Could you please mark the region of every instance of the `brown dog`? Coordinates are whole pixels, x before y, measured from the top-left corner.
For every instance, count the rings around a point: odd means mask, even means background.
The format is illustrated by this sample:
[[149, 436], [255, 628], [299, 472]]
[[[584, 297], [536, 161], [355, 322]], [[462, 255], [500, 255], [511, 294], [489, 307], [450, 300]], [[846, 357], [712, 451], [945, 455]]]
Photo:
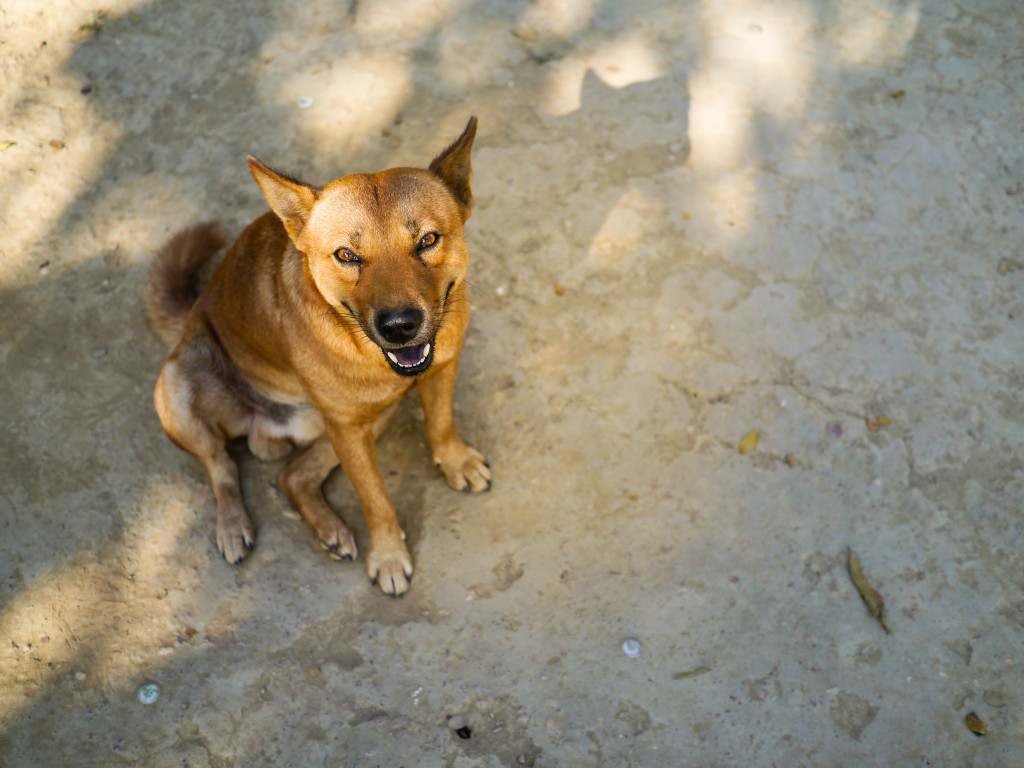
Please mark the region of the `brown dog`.
[[245, 228], [197, 299], [193, 287], [198, 270], [225, 242], [212, 221], [180, 232], [163, 248], [152, 268], [146, 298], [151, 321], [173, 348], [154, 390], [157, 413], [171, 441], [204, 462], [217, 499], [217, 544], [227, 561], [237, 565], [253, 547], [255, 531], [242, 503], [237, 467], [225, 448], [227, 440], [246, 435], [253, 454], [265, 459], [280, 458], [297, 445], [313, 445], [279, 474], [280, 486], [332, 556], [352, 559], [357, 553], [352, 532], [327, 505], [320, 487], [339, 462], [355, 487], [369, 527], [368, 575], [388, 594], [406, 592], [414, 568], [377, 462], [375, 442], [392, 418], [400, 399], [417, 386], [434, 460], [455, 490], [489, 490], [491, 473], [482, 455], [459, 439], [452, 422], [452, 392], [469, 311], [465, 279], [469, 255], [462, 228], [472, 209], [470, 153], [477, 126], [473, 117], [460, 138], [424, 169], [401, 168], [343, 177], [319, 188], [277, 173], [250, 155], [248, 165], [273, 210]]

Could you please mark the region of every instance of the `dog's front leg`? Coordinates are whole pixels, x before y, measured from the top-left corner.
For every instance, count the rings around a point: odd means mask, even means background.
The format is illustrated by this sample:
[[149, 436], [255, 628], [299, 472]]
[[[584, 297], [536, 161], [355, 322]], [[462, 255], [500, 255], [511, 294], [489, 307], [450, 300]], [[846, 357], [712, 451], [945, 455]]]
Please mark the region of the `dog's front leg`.
[[329, 437], [344, 471], [351, 481], [360, 500], [369, 531], [370, 542], [366, 560], [368, 576], [388, 594], [400, 595], [408, 589], [413, 570], [412, 561], [404, 542], [405, 535], [398, 523], [394, 507], [383, 482], [377, 458], [373, 425], [352, 425], [328, 421], [327, 428]]
[[491, 474], [489, 466], [480, 452], [464, 443], [455, 431], [452, 410], [452, 394], [458, 370], [457, 359], [446, 365], [432, 370], [417, 383], [425, 418], [425, 430], [432, 449], [434, 462], [444, 474], [450, 486], [457, 490], [478, 492], [491, 489]]

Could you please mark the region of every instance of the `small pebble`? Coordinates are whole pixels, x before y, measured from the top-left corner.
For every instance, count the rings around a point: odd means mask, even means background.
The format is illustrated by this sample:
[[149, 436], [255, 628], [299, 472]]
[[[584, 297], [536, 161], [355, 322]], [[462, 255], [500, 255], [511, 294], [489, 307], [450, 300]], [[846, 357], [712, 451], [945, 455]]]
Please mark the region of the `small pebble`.
[[159, 695], [159, 687], [155, 684], [150, 683], [142, 685], [139, 689], [138, 694], [139, 701], [144, 704], [151, 704], [155, 702]]
[[842, 425], [838, 422], [833, 422], [828, 425], [827, 429], [827, 433], [834, 437], [839, 438], [843, 437], [844, 431]]
[[630, 658], [635, 658], [639, 657], [642, 651], [641, 643], [636, 638], [628, 638], [622, 642], [622, 651]]
[[104, 347], [100, 347], [92, 350], [92, 356], [95, 358], [101, 358], [108, 354], [108, 350]]
[[983, 699], [986, 704], [995, 708], [999, 708], [1005, 706], [1008, 702], [1008, 697], [1003, 692], [991, 690], [984, 693]]
[[305, 109], [313, 105], [313, 98], [309, 96], [302, 96], [297, 101], [297, 106], [301, 109]]

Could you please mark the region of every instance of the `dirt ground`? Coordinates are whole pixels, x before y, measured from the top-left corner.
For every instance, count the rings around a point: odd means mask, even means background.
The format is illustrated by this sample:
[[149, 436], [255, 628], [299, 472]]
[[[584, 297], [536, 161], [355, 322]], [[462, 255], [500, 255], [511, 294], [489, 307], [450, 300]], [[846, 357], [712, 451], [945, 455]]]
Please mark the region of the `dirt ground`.
[[[995, 767], [1024, 765], [1024, 417], [1023, 99], [1024, 11], [1011, 0], [725, 0], [459, 0], [241, 1], [17, 0], [0, 4], [0, 639], [0, 764], [6, 766], [426, 766], [891, 766]], [[418, 571], [408, 596], [391, 600], [367, 582], [363, 564], [330, 561], [275, 485], [281, 463], [261, 464], [239, 446], [246, 502], [257, 527], [257, 550], [237, 569], [215, 551], [213, 495], [200, 464], [167, 441], [153, 412], [151, 390], [166, 350], [144, 322], [140, 293], [151, 255], [177, 227], [215, 216], [235, 233], [266, 206], [244, 163], [246, 153], [311, 182], [397, 165], [425, 165], [474, 115], [479, 117], [470, 239], [473, 316], [456, 393], [457, 424], [494, 466], [494, 491], [478, 497], [452, 492], [430, 462], [415, 396], [402, 409], [378, 450]], [[888, 635], [868, 613], [846, 569], [850, 547], [884, 600]], [[329, 499], [366, 547], [365, 526], [349, 482], [338, 472], [326, 485]], [[144, 684], [159, 686], [155, 703], [139, 702]], [[753, 452], [737, 450], [750, 431], [760, 434]], [[987, 736], [968, 729], [969, 712], [985, 723]], [[625, 638], [641, 642], [639, 657], [622, 652]]]

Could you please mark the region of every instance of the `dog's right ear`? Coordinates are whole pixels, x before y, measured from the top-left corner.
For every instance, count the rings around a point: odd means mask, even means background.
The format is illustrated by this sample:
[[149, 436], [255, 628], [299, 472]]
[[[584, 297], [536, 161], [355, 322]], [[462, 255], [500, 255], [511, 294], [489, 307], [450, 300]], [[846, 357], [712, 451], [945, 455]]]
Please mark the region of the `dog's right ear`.
[[293, 242], [297, 245], [298, 239], [306, 224], [313, 205], [321, 189], [272, 170], [250, 154], [247, 159], [250, 170], [272, 209], [281, 220]]

